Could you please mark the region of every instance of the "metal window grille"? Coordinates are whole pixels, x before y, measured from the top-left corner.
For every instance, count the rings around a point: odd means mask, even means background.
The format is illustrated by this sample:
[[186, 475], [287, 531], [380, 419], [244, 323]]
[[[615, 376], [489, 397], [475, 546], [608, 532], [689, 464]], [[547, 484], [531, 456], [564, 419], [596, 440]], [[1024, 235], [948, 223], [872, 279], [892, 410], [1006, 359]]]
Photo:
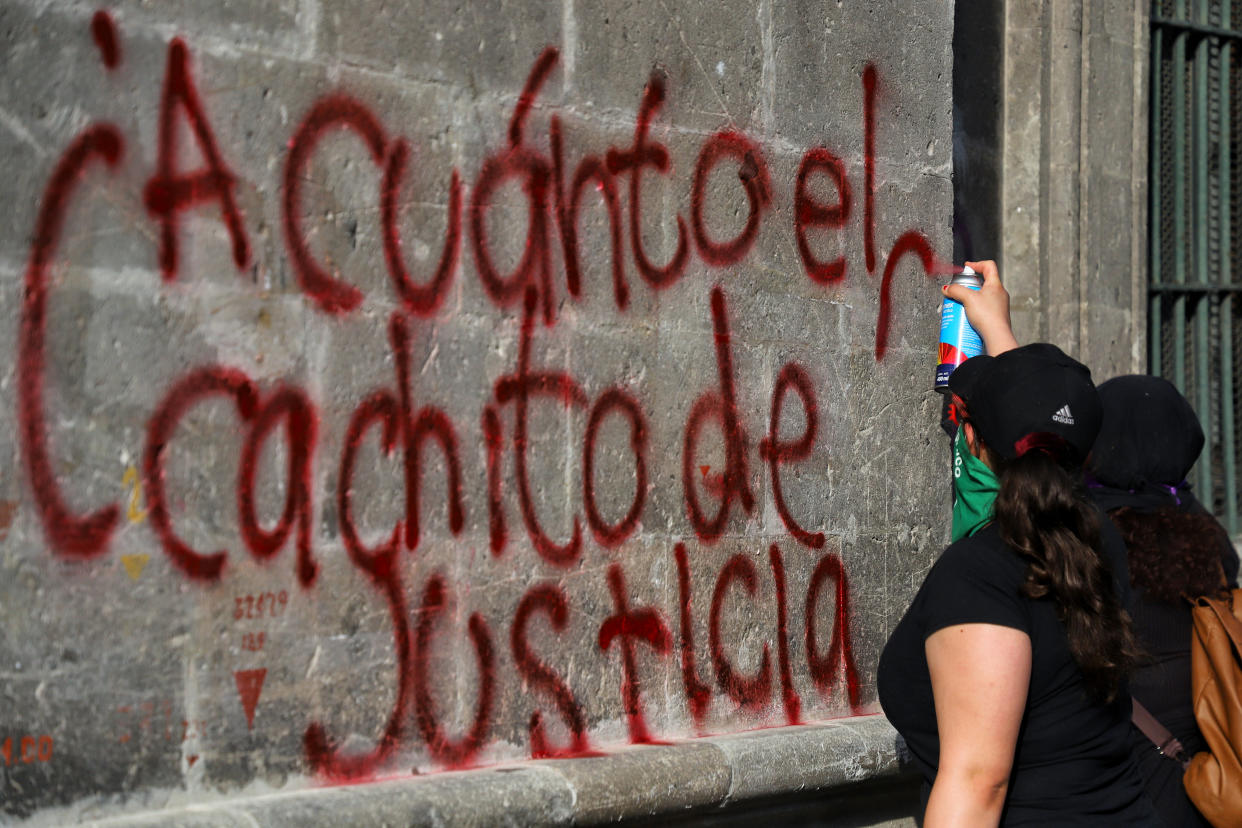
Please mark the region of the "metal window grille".
[[1242, 441], [1236, 416], [1242, 409], [1242, 157], [1242, 0], [1153, 0], [1151, 24], [1151, 92], [1149, 274], [1149, 371], [1172, 381], [1195, 407], [1207, 438], [1204, 452], [1189, 478], [1201, 501], [1236, 535], [1242, 530], [1237, 472], [1242, 459]]

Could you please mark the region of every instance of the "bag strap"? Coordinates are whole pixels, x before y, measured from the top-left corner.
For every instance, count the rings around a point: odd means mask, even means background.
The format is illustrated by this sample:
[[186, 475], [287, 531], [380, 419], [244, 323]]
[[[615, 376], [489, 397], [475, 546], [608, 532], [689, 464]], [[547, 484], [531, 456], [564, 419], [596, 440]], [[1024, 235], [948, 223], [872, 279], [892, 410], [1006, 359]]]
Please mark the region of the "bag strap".
[[1189, 763], [1189, 758], [1179, 740], [1152, 715], [1138, 700], [1132, 697], [1132, 722], [1152, 743], [1160, 754], [1178, 761], [1184, 769]]
[[[1190, 760], [1181, 744], [1137, 699], [1132, 697], [1132, 722], [1152, 743], [1160, 754], [1176, 760], [1185, 768], [1189, 765]], [[1183, 593], [1183, 598], [1191, 603], [1194, 607], [1208, 609], [1216, 616], [1221, 626], [1232, 642], [1236, 653], [1242, 658], [1242, 621], [1232, 612], [1235, 601], [1242, 600], [1242, 589], [1235, 589], [1228, 592], [1228, 598], [1223, 600], [1205, 595], [1194, 598]], [[1217, 565], [1221, 578], [1222, 592], [1228, 588], [1223, 566], [1218, 559]]]
[[1200, 596], [1196, 601], [1196, 605], [1203, 608], [1209, 608], [1218, 619], [1222, 628], [1231, 640], [1236, 651], [1242, 656], [1242, 621], [1234, 614], [1232, 606], [1233, 601], [1238, 599], [1242, 589], [1231, 591], [1229, 602], [1207, 596]]

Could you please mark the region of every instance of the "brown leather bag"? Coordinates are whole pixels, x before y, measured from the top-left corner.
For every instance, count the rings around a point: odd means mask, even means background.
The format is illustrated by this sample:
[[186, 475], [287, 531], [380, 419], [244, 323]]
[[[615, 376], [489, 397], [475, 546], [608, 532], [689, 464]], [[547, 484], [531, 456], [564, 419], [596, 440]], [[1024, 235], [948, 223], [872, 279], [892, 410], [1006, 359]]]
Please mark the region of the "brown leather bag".
[[1201, 595], [1192, 608], [1193, 632], [1191, 645], [1192, 701], [1196, 722], [1210, 750], [1194, 755], [1184, 775], [1184, 787], [1198, 810], [1217, 828], [1242, 828], [1242, 589], [1233, 589], [1227, 601]]

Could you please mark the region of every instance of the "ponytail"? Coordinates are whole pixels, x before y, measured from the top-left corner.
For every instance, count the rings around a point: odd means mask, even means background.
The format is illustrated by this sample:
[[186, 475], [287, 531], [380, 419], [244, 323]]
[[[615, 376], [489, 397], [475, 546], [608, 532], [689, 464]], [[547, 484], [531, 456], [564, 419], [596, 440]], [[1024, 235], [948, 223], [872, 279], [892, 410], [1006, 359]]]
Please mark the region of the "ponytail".
[[1141, 653], [1127, 612], [1121, 607], [1110, 568], [1101, 555], [1101, 539], [1098, 513], [1089, 502], [1079, 467], [1061, 465], [1053, 451], [1032, 450], [1001, 464], [999, 493], [995, 505], [995, 519], [1002, 540], [1029, 560], [1023, 592], [1029, 598], [1051, 597], [1066, 631], [1072, 655], [1084, 675], [1089, 693], [1094, 700], [1107, 703], [1115, 700], [1122, 681], [1138, 661]]

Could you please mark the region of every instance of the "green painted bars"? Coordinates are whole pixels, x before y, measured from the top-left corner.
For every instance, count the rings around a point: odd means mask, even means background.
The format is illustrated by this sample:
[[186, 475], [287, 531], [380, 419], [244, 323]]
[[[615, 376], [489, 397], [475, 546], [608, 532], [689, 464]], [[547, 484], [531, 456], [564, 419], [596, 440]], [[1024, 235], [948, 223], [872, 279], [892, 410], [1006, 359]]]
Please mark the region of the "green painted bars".
[[1149, 258], [1149, 371], [1173, 381], [1195, 407], [1208, 437], [1204, 452], [1189, 479], [1204, 505], [1218, 515], [1235, 536], [1242, 530], [1237, 475], [1240, 463], [1237, 412], [1242, 404], [1242, 166], [1242, 28], [1242, 0], [1153, 0], [1151, 24], [1151, 100]]

